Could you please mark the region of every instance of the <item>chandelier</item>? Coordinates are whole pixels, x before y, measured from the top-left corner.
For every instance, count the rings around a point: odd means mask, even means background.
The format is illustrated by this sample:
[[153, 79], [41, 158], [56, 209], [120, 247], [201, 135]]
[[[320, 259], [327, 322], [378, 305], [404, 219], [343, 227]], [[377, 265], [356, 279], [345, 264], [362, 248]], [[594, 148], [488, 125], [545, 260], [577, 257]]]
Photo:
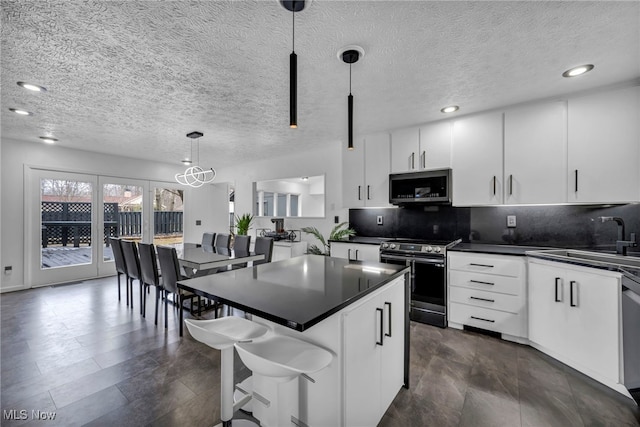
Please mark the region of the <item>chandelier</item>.
[[196, 152], [196, 165], [188, 167], [184, 172], [175, 175], [175, 179], [179, 184], [196, 188], [208, 183], [210, 183], [215, 179], [216, 173], [213, 168], [203, 169], [199, 164], [199, 143], [198, 138], [202, 137], [203, 133], [195, 131], [185, 135], [191, 139], [191, 156], [187, 159], [183, 160], [183, 163], [187, 164], [191, 164], [193, 157], [193, 141], [195, 140], [197, 145]]

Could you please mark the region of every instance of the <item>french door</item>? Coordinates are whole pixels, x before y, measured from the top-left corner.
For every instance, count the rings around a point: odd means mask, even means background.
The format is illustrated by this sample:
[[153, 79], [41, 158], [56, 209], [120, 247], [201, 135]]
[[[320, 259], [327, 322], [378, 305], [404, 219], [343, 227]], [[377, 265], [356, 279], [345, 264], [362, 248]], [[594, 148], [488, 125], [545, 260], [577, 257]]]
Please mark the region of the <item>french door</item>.
[[27, 221], [25, 229], [25, 288], [94, 278], [116, 274], [112, 250], [108, 237], [120, 237], [137, 241], [182, 243], [183, 217], [182, 218], [183, 191], [172, 184], [140, 180], [28, 168], [26, 174], [25, 210]]

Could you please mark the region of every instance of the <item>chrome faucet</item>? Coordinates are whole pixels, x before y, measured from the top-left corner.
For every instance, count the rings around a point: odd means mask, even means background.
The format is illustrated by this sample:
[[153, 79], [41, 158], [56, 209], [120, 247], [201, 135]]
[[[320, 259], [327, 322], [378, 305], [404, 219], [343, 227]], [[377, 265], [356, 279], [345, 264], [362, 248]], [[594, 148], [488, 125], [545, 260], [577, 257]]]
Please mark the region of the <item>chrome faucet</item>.
[[635, 232], [630, 234], [630, 240], [626, 241], [624, 240], [625, 236], [625, 225], [623, 219], [618, 217], [605, 216], [596, 218], [602, 222], [615, 221], [618, 226], [618, 234], [616, 244], [616, 254], [627, 255], [627, 247], [637, 247], [636, 236]]

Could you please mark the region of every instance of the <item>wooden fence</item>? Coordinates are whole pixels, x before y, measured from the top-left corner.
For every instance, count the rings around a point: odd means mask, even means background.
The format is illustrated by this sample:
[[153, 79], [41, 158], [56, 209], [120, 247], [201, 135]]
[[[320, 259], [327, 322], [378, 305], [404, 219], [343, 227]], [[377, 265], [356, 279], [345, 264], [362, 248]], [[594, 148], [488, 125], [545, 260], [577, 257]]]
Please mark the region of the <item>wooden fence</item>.
[[[90, 244], [91, 236], [91, 202], [42, 202], [42, 246], [46, 247], [50, 245], [61, 245], [66, 246], [68, 242], [73, 241], [75, 247], [81, 244]], [[125, 212], [119, 211], [117, 203], [104, 203], [104, 239], [106, 243], [108, 237], [124, 236], [129, 237], [142, 237], [142, 212]], [[183, 212], [154, 211], [154, 235], [180, 235], [183, 231]]]

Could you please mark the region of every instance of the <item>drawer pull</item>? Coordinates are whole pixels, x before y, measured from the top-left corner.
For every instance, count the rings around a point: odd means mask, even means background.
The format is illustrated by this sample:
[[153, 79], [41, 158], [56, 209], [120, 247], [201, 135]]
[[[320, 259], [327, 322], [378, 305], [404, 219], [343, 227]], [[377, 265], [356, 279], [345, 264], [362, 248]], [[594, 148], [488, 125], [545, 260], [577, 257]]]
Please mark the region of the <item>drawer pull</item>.
[[479, 320], [492, 323], [495, 323], [495, 320], [492, 320], [478, 317], [474, 316], [470, 316], [471, 318], [472, 319]]
[[491, 302], [491, 303], [495, 302], [495, 300], [483, 298], [471, 296], [470, 299], [482, 301]]
[[469, 282], [473, 283], [489, 285], [493, 286], [494, 284], [495, 283], [481, 281], [475, 280], [469, 280]]
[[494, 266], [493, 265], [483, 264], [472, 263], [468, 264], [471, 266], [482, 267], [490, 268], [494, 268]]

